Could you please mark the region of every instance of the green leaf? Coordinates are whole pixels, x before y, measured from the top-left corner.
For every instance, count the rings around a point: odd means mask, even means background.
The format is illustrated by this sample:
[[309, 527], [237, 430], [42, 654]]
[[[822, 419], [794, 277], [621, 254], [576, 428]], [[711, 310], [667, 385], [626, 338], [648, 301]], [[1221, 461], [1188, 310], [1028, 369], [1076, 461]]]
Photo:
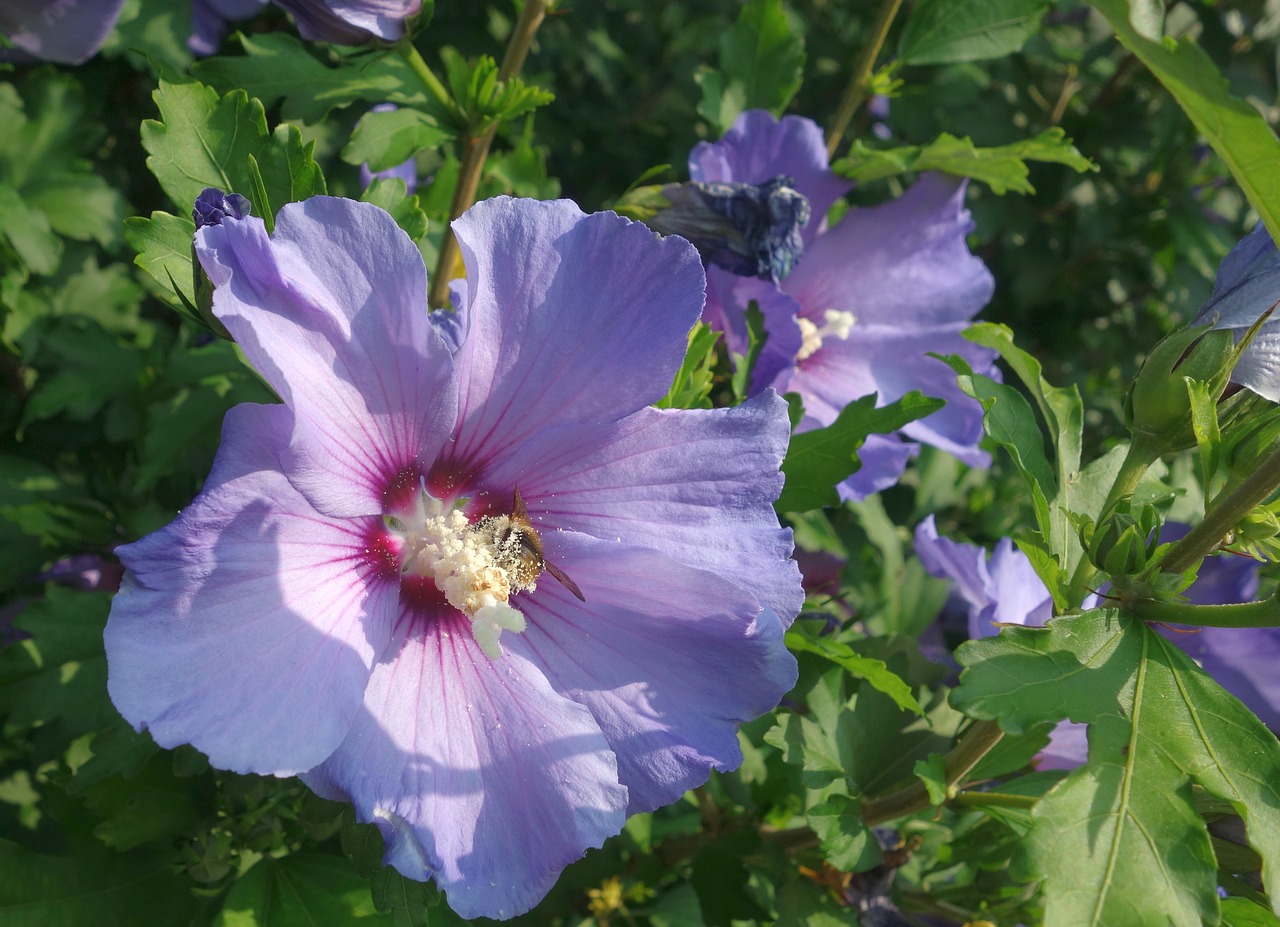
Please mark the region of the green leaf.
[[712, 407], [710, 396], [712, 385], [712, 372], [716, 359], [715, 349], [720, 335], [704, 323], [698, 322], [689, 333], [687, 352], [667, 394], [655, 404], [657, 408], [676, 408], [687, 409]]
[[45, 215], [51, 228], [60, 235], [83, 241], [93, 240], [107, 248], [119, 241], [121, 224], [129, 211], [123, 196], [103, 178], [93, 174], [70, 172], [47, 173], [24, 191], [28, 202]]
[[794, 28], [780, 0], [751, 0], [742, 9], [732, 27], [721, 35], [719, 42], [720, 63], [725, 88], [741, 87], [742, 109], [767, 109], [779, 115], [800, 88], [805, 60], [803, 30]]
[[1219, 467], [1222, 447], [1222, 439], [1217, 412], [1217, 401], [1211, 396], [1209, 384], [1189, 377], [1184, 377], [1190, 403], [1192, 429], [1196, 439], [1200, 469], [1201, 486], [1207, 499], [1213, 496], [1213, 479]]
[[1028, 161], [1064, 164], [1078, 172], [1097, 170], [1097, 165], [1083, 156], [1060, 128], [1052, 127], [1029, 139], [991, 148], [978, 148], [968, 137], [958, 138], [945, 132], [925, 146], [906, 146], [889, 149], [871, 149], [856, 140], [849, 154], [832, 165], [833, 170], [860, 183], [864, 183], [913, 171], [937, 171], [980, 181], [1000, 195], [1010, 191], [1028, 195], [1035, 192], [1029, 181]]
[[899, 708], [923, 716], [924, 712], [905, 681], [889, 670], [883, 661], [858, 654], [846, 644], [824, 637], [809, 638], [796, 629], [786, 633], [786, 644], [793, 652], [804, 652], [816, 654], [840, 666], [857, 678], [890, 697]]
[[50, 585], [45, 599], [31, 602], [14, 621], [14, 626], [30, 633], [30, 637], [0, 651], [0, 716], [20, 728], [58, 723], [65, 741], [106, 728], [117, 716], [106, 695], [106, 662], [102, 638], [110, 601], [108, 594], [71, 590]]
[[1246, 898], [1232, 897], [1223, 900], [1221, 904], [1222, 927], [1280, 927], [1280, 918], [1264, 907]]
[[140, 924], [183, 924], [197, 922], [199, 903], [190, 890], [190, 881], [174, 871], [172, 851], [123, 854], [87, 851], [75, 856], [48, 856], [0, 838], [0, 915], [0, 923], [8, 927], [83, 927], [90, 924], [105, 927], [123, 927]]
[[370, 887], [373, 904], [378, 912], [391, 913], [397, 927], [428, 927], [429, 919], [428, 909], [440, 901], [439, 891], [431, 884], [409, 879], [390, 867], [382, 867], [372, 874]]
[[399, 178], [375, 178], [361, 196], [361, 201], [372, 203], [387, 211], [406, 234], [417, 243], [426, 236], [428, 228], [428, 217], [421, 207], [419, 196], [407, 194], [405, 182]]
[[837, 869], [846, 872], [863, 872], [879, 864], [882, 860], [881, 848], [870, 828], [863, 823], [860, 800], [856, 797], [836, 794], [808, 811], [807, 819], [810, 826], [821, 841], [821, 848], [827, 862]]
[[1230, 93], [1229, 84], [1208, 56], [1190, 36], [1157, 38], [1141, 34], [1152, 30], [1150, 22], [1140, 31], [1130, 20], [1130, 5], [1123, 0], [1094, 0], [1093, 4], [1105, 17], [1121, 42], [1145, 64], [1179, 103], [1197, 129], [1223, 160], [1275, 240], [1280, 240], [1280, 174], [1272, 166], [1280, 162], [1280, 142], [1266, 120], [1254, 107]]
[[1027, 39], [1039, 31], [1041, 18], [1050, 5], [1050, 0], [920, 0], [907, 22], [899, 42], [898, 57], [906, 64], [919, 65], [981, 60], [1000, 57], [1018, 51]]
[[46, 216], [26, 202], [19, 192], [8, 186], [0, 185], [0, 237], [32, 273], [49, 275], [57, 268], [62, 251], [62, 243], [53, 232]]
[[964, 670], [951, 701], [973, 717], [997, 719], [1003, 729], [1016, 733], [1065, 717], [1090, 724], [1090, 760], [1047, 793], [1036, 806], [1027, 851], [1030, 864], [1045, 878], [1046, 925], [1168, 924], [1196, 925], [1218, 921], [1217, 868], [1206, 827], [1193, 802], [1192, 783], [1228, 802], [1246, 822], [1250, 842], [1263, 858], [1263, 878], [1269, 886], [1280, 880], [1280, 743], [1249, 710], [1215, 684], [1187, 655], [1143, 624], [1110, 610], [1095, 610], [1076, 617], [1053, 619], [1045, 629], [1007, 628], [996, 638], [968, 642], [956, 652]]
[[112, 850], [125, 851], [153, 842], [170, 842], [175, 838], [193, 831], [200, 820], [212, 811], [210, 796], [200, 796], [191, 786], [190, 782], [175, 775], [169, 755], [158, 754], [152, 757], [140, 773], [130, 778], [111, 775], [83, 789], [87, 806], [94, 815], [103, 819], [94, 828], [94, 835]]
[[302, 851], [279, 859], [263, 858], [238, 879], [226, 896], [213, 927], [310, 927], [314, 925], [360, 923], [391, 924], [394, 916], [379, 913], [376, 909], [368, 886], [353, 870], [349, 862], [340, 857]]
[[297, 128], [283, 125], [269, 135], [262, 104], [238, 89], [221, 98], [212, 88], [195, 82], [172, 83], [162, 80], [154, 95], [162, 120], [144, 120], [142, 127], [143, 145], [150, 154], [146, 163], [172, 201], [185, 214], [202, 190], [211, 186], [227, 192], [251, 191], [255, 185], [250, 159], [255, 159], [271, 203], [253, 203], [258, 215], [273, 215], [282, 205], [325, 191], [323, 176], [313, 157], [314, 143], [303, 144]]
[[138, 253], [133, 261], [157, 283], [161, 297], [171, 306], [199, 322], [199, 316], [188, 311], [186, 307], [195, 305], [196, 296], [194, 283], [192, 246], [195, 229], [193, 220], [155, 210], [149, 218], [131, 217], [125, 221], [124, 230], [126, 241]]
[[764, 323], [764, 316], [755, 300], [750, 300], [745, 313], [745, 317], [748, 340], [748, 350], [745, 356], [732, 353], [733, 371], [731, 379], [731, 387], [736, 402], [741, 403], [748, 397], [751, 377], [761, 351], [767, 339]]
[[321, 51], [282, 31], [252, 36], [238, 36], [246, 55], [239, 57], [216, 57], [194, 64], [193, 75], [226, 93], [239, 87], [269, 107], [282, 100], [281, 118], [313, 124], [322, 122], [331, 109], [361, 100], [377, 103], [387, 101], [402, 105], [423, 107], [428, 103], [419, 81], [399, 55], [382, 50], [341, 58], [331, 55], [323, 62], [318, 56]]
[[401, 108], [388, 112], [368, 112], [359, 120], [348, 143], [341, 152], [342, 159], [348, 163], [358, 165], [366, 162], [374, 172], [398, 166], [421, 151], [435, 148], [456, 135], [453, 131], [441, 127], [433, 116], [414, 109]]
[[947, 800], [946, 767], [946, 757], [940, 754], [932, 753], [926, 758], [917, 761], [913, 768], [914, 775], [921, 780], [927, 791], [931, 805], [940, 806]]
[[794, 435], [782, 467], [786, 477], [784, 489], [775, 506], [780, 512], [802, 512], [821, 507], [837, 505], [839, 501], [836, 486], [861, 467], [856, 453], [870, 434], [888, 434], [941, 408], [945, 403], [913, 391], [891, 404], [877, 408], [875, 395], [864, 397], [846, 406], [830, 426]]
[[730, 128], [740, 113], [746, 109], [746, 87], [738, 82], [730, 82], [726, 87], [723, 76], [718, 70], [705, 66], [699, 66], [694, 73], [694, 79], [702, 93], [696, 108], [699, 115], [708, 121], [715, 130], [715, 135], [722, 135]]
[[553, 94], [539, 87], [526, 84], [521, 78], [514, 76], [502, 81], [498, 79], [499, 68], [492, 56], [482, 55], [470, 63], [454, 49], [446, 46], [440, 50], [450, 88], [467, 121], [468, 128], [472, 135], [479, 134], [498, 122], [508, 121], [546, 104], [555, 98]]

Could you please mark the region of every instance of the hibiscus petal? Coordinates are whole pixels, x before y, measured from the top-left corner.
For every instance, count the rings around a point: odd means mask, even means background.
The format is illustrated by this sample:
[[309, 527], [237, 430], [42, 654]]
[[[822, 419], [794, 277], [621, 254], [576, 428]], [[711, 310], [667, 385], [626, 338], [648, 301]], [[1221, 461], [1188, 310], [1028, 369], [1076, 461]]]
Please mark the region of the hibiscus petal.
[[725, 344], [731, 353], [745, 357], [750, 349], [746, 315], [750, 303], [754, 301], [762, 314], [765, 338], [754, 366], [748, 391], [753, 397], [767, 388], [783, 385], [791, 376], [802, 341], [800, 329], [796, 319], [801, 308], [794, 299], [777, 288], [776, 284], [752, 277], [741, 277], [717, 267], [707, 267], [707, 299], [702, 320], [724, 334]]
[[162, 747], [190, 743], [208, 755], [213, 765], [238, 772], [289, 775], [315, 766], [340, 744], [359, 708], [372, 663], [387, 641], [398, 606], [398, 584], [381, 579], [364, 551], [372, 520], [341, 522], [317, 514], [279, 472], [277, 459], [293, 418], [285, 407], [245, 405], [228, 412], [218, 457], [203, 492], [170, 526], [116, 552], [129, 570], [105, 630], [110, 696], [123, 715], [139, 729], [147, 728]]
[[111, 32], [123, 6], [123, 0], [8, 0], [0, 0], [0, 31], [18, 48], [39, 59], [69, 64], [81, 64], [94, 55]]
[[995, 281], [981, 260], [969, 253], [965, 238], [974, 225], [963, 205], [965, 182], [935, 174], [925, 174], [901, 197], [878, 206], [852, 209], [839, 223], [813, 242], [799, 266], [782, 283], [782, 288], [801, 302], [805, 315], [820, 325], [826, 309], [852, 312], [860, 324], [879, 324], [901, 328], [941, 325], [969, 320], [991, 299]]
[[783, 644], [783, 628], [776, 615], [739, 588], [711, 572], [692, 569], [656, 551], [628, 547], [569, 532], [554, 534], [547, 555], [560, 559], [587, 596], [585, 604], [545, 578], [522, 605], [530, 626], [506, 645], [538, 665], [559, 691], [589, 707], [617, 755], [620, 781], [631, 791], [628, 813], [646, 812], [676, 800], [685, 790], [705, 782], [711, 769], [734, 769], [741, 761], [737, 725], [771, 710], [796, 681], [796, 661]]
[[377, 823], [387, 843], [386, 861], [411, 879], [432, 879], [448, 893], [449, 906], [461, 917], [510, 917], [528, 910], [550, 889], [562, 868], [622, 829], [628, 793], [618, 782], [616, 760], [592, 715], [584, 707], [556, 693], [539, 671], [507, 646], [512, 634], [503, 638], [504, 655], [495, 662], [484, 656], [460, 614], [444, 612], [403, 620], [388, 654], [376, 665], [366, 692], [365, 708], [342, 745], [322, 766], [303, 775], [303, 780], [321, 795], [352, 800], [362, 821]]
[[196, 235], [197, 253], [216, 287], [214, 310], [253, 364], [297, 416], [285, 464], [291, 480], [324, 514], [349, 517], [383, 512], [383, 493], [400, 472], [426, 469], [448, 437], [457, 410], [449, 352], [427, 318], [425, 268], [415, 246], [382, 209], [345, 199], [318, 197], [282, 208], [270, 240], [260, 220], [251, 217], [202, 228]]
[[559, 528], [660, 551], [680, 562], [717, 573], [746, 590], [788, 624], [802, 606], [803, 594], [798, 569], [790, 557], [793, 547], [792, 531], [781, 528], [772, 505], [783, 487], [779, 466], [790, 437], [785, 402], [772, 391], [730, 410], [642, 410], [618, 423], [550, 428], [523, 445], [489, 474], [493, 485], [507, 487], [517, 484], [545, 543]]
[[780, 120], [764, 110], [751, 110], [742, 113], [719, 142], [699, 142], [691, 152], [689, 159], [690, 179], [702, 181], [732, 181], [750, 183], [763, 183], [781, 174], [789, 176], [794, 182], [794, 188], [809, 200], [812, 218], [802, 232], [806, 245], [817, 235], [832, 204], [854, 186], [853, 182], [840, 177], [830, 170], [822, 130], [814, 121], [803, 117], [787, 116]]
[[275, 0], [279, 5], [293, 14], [300, 34], [308, 40], [333, 42], [343, 44], [362, 44], [376, 37], [393, 43], [404, 36], [406, 19], [417, 14], [421, 8], [421, 0]]
[[837, 486], [840, 498], [846, 501], [859, 501], [873, 494], [889, 488], [898, 482], [908, 463], [919, 452], [919, 446], [914, 443], [901, 440], [896, 436], [870, 435], [858, 451], [860, 466], [856, 472]]
[[913, 389], [947, 402], [943, 408], [902, 428], [902, 432], [912, 439], [944, 449], [972, 466], [986, 466], [990, 456], [976, 448], [983, 435], [981, 406], [960, 391], [953, 369], [927, 353], [957, 354], [965, 358], [977, 372], [994, 375], [994, 353], [962, 338], [963, 323], [950, 326], [902, 329], [888, 326], [856, 326], [848, 339], [827, 338], [820, 349], [800, 365], [787, 388], [805, 396], [807, 412], [821, 424], [828, 424], [850, 400], [875, 392], [881, 405], [895, 401]]
[[456, 444], [450, 448], [455, 470], [480, 466], [547, 425], [576, 422], [614, 421], [663, 397], [685, 354], [687, 335], [703, 307], [705, 278], [697, 252], [684, 238], [661, 238], [644, 226], [604, 212], [585, 217], [571, 201], [541, 202], [500, 197], [477, 204], [453, 223], [468, 270], [467, 338], [456, 353], [461, 400]]

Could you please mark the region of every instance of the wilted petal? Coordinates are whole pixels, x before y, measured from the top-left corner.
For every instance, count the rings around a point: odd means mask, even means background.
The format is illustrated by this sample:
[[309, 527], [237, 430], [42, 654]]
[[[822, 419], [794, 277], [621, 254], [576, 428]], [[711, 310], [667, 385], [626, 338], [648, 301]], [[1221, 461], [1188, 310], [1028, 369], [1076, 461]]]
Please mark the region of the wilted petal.
[[564, 427], [539, 434], [494, 470], [490, 477], [497, 486], [518, 484], [547, 545], [560, 528], [663, 552], [679, 562], [716, 573], [746, 590], [789, 625], [804, 598], [796, 565], [790, 558], [793, 546], [791, 531], [780, 527], [772, 505], [783, 487], [779, 466], [790, 437], [785, 402], [772, 391], [730, 410], [642, 410], [618, 423]]
[[383, 209], [349, 200], [317, 197], [282, 208], [270, 240], [259, 219], [248, 218], [200, 229], [195, 240], [202, 264], [217, 288], [213, 308], [256, 368], [297, 415], [285, 466], [291, 480], [319, 510], [338, 517], [382, 513], [385, 490], [398, 473], [424, 472], [447, 440], [457, 406], [449, 352], [427, 318], [425, 269], [417, 249]]
[[170, 526], [116, 551], [130, 572], [113, 604], [105, 634], [111, 698], [124, 717], [167, 748], [191, 742], [216, 766], [244, 773], [291, 775], [321, 762], [341, 742], [358, 711], [372, 663], [387, 642], [398, 607], [396, 581], [383, 579], [365, 551], [373, 520], [340, 522], [318, 515], [279, 472], [278, 456], [291, 429], [291, 414], [282, 406], [239, 405], [227, 413], [219, 455], [203, 492]]
[[276, 0], [277, 4], [293, 14], [300, 34], [308, 40], [332, 42], [340, 44], [362, 44], [373, 39], [396, 41], [405, 36], [406, 20], [420, 13], [422, 0]]
[[586, 216], [570, 201], [541, 202], [500, 197], [479, 203], [453, 223], [468, 268], [467, 338], [456, 353], [461, 402], [457, 439], [448, 452], [453, 471], [481, 468], [543, 427], [560, 423], [614, 421], [663, 397], [684, 356], [688, 332], [702, 311], [705, 278], [696, 249], [679, 237], [661, 238], [643, 225], [604, 212]]
[[831, 205], [854, 186], [852, 182], [838, 176], [830, 170], [821, 128], [811, 119], [788, 115], [780, 120], [764, 110], [751, 110], [742, 113], [719, 142], [699, 142], [689, 155], [690, 178], [699, 181], [735, 181], [749, 183], [764, 183], [779, 175], [786, 175], [794, 181], [793, 187], [808, 199], [812, 217], [801, 233], [806, 245], [822, 230], [824, 218]]
[[936, 174], [925, 174], [899, 198], [874, 207], [853, 209], [836, 225], [807, 247], [804, 259], [781, 286], [817, 318], [827, 309], [852, 312], [860, 325], [880, 325], [908, 330], [968, 321], [984, 307], [994, 291], [994, 280], [982, 261], [970, 253], [964, 237], [974, 228], [968, 210], [964, 208], [965, 181]]
[[82, 64], [96, 53], [112, 30], [123, 6], [123, 0], [0, 0], [0, 32], [9, 38], [17, 48], [39, 59], [69, 64]]
[[796, 661], [783, 644], [783, 628], [773, 611], [761, 611], [753, 597], [713, 573], [689, 568], [662, 554], [565, 532], [548, 536], [548, 556], [565, 564], [587, 597], [584, 604], [545, 576], [525, 606], [530, 628], [509, 645], [540, 667], [557, 689], [590, 708], [618, 757], [620, 781], [630, 790], [629, 813], [648, 811], [676, 800], [685, 790], [705, 782], [711, 769], [734, 769], [741, 761], [737, 725], [769, 711], [796, 682]]
[[619, 784], [614, 756], [589, 710], [554, 691], [539, 671], [505, 644], [503, 658], [492, 662], [482, 653], [460, 613], [403, 619], [393, 644], [375, 668], [366, 693], [365, 707], [348, 737], [329, 760], [301, 778], [321, 795], [353, 801], [361, 821], [377, 823], [387, 844], [386, 861], [411, 879], [432, 879], [447, 892], [449, 905], [460, 917], [510, 917], [528, 910], [550, 889], [562, 868], [623, 827], [628, 791]]

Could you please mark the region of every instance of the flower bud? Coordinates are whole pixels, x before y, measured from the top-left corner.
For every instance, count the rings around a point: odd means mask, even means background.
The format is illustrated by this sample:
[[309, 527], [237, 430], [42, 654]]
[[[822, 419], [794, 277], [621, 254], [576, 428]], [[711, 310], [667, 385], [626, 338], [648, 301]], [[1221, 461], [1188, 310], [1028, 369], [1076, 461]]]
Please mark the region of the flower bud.
[[1191, 427], [1191, 409], [1186, 379], [1208, 383], [1210, 395], [1217, 402], [1230, 380], [1235, 340], [1232, 332], [1201, 327], [1178, 330], [1162, 339], [1151, 352], [1134, 382], [1126, 402], [1126, 419], [1135, 439], [1144, 438], [1167, 453], [1195, 445], [1195, 437]]
[[[197, 232], [202, 228], [221, 224], [227, 220], [242, 220], [252, 213], [252, 203], [244, 196], [234, 193], [226, 193], [216, 188], [204, 188], [193, 204], [192, 216]], [[187, 308], [201, 321], [220, 337], [231, 339], [225, 327], [212, 312], [213, 287], [195, 253], [195, 245], [192, 241], [193, 287], [195, 294], [195, 305]]]
[[1157, 536], [1161, 518], [1153, 506], [1126, 499], [1116, 503], [1097, 525], [1087, 524], [1082, 527], [1081, 540], [1090, 561], [1101, 571], [1113, 577], [1133, 575], [1143, 571], [1158, 545]]

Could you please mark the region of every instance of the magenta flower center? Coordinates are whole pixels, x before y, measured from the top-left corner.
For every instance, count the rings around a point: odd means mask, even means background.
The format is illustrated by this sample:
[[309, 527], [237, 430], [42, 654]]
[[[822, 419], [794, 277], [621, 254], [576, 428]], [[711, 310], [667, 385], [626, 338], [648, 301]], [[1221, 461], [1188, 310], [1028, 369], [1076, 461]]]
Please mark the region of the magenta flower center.
[[452, 607], [463, 613], [470, 620], [473, 635], [485, 654], [493, 661], [501, 658], [500, 636], [503, 631], [520, 632], [527, 626], [523, 613], [508, 602], [514, 593], [534, 591], [541, 568], [540, 556], [536, 563], [528, 554], [520, 532], [509, 516], [487, 516], [472, 524], [462, 510], [463, 499], [447, 503], [430, 494], [423, 480], [410, 505], [384, 519], [388, 531], [400, 544], [400, 571], [403, 577], [429, 579]]

